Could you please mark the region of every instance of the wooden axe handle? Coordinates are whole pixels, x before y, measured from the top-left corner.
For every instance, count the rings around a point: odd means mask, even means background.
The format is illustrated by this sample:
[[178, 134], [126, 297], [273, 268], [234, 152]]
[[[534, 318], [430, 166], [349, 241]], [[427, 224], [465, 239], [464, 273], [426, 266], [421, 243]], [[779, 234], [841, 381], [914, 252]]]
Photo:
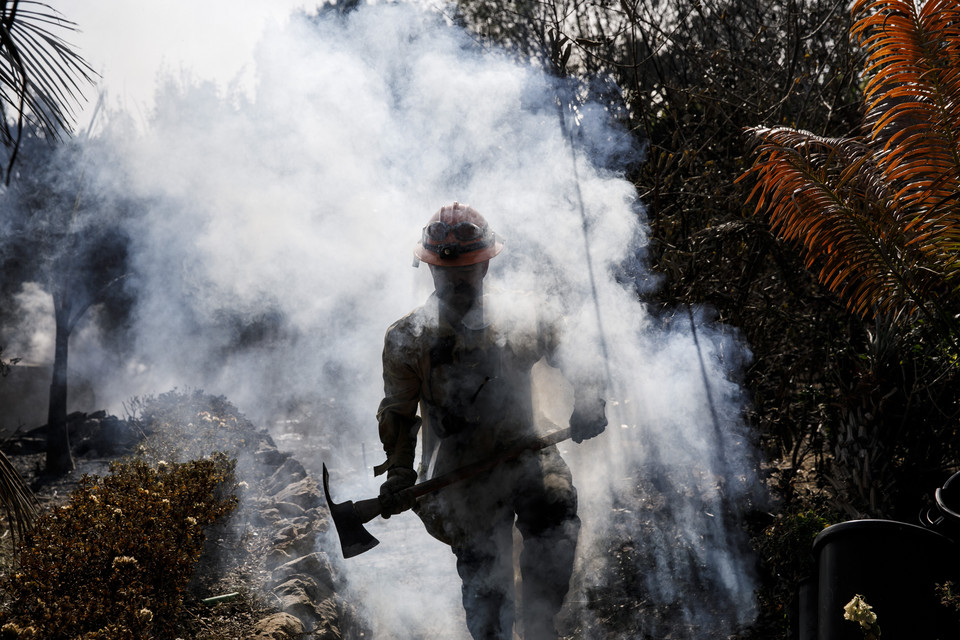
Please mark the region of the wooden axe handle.
[[431, 493], [449, 485], [475, 476], [494, 468], [500, 464], [518, 457], [527, 452], [540, 450], [571, 438], [571, 429], [566, 427], [497, 453], [491, 457], [472, 463], [417, 484], [404, 491], [415, 498]]

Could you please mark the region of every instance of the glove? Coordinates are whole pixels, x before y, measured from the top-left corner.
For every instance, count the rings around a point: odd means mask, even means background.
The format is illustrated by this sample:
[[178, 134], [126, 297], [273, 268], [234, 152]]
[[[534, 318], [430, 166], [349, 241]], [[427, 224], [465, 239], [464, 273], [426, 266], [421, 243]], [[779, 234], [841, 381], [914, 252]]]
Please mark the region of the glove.
[[413, 468], [399, 467], [393, 467], [387, 471], [388, 479], [381, 485], [379, 497], [381, 506], [381, 516], [387, 520], [391, 515], [400, 513], [413, 507], [415, 499], [404, 491], [415, 485], [417, 473]]
[[579, 444], [585, 440], [597, 436], [603, 432], [607, 424], [605, 413], [605, 400], [597, 399], [588, 404], [582, 403], [577, 403], [569, 422], [573, 441]]

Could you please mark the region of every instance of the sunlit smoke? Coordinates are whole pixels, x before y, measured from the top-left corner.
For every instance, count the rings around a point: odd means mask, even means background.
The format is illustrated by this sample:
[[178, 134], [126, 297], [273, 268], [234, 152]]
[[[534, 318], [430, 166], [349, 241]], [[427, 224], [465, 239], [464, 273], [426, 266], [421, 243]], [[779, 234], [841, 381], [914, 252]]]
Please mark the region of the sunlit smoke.
[[[571, 108], [568, 88], [539, 70], [481, 44], [436, 14], [405, 5], [364, 7], [348, 16], [300, 17], [268, 29], [254, 53], [253, 91], [233, 94], [187, 72], [162, 78], [146, 130], [118, 135], [106, 126], [115, 165], [125, 173], [124, 188], [145, 204], [129, 221], [137, 304], [132, 321], [135, 340], [124, 363], [95, 373], [99, 400], [114, 410], [129, 396], [192, 387], [223, 395], [279, 437], [297, 438], [302, 463], [316, 471], [321, 449], [335, 472], [337, 499], [369, 497], [377, 489], [369, 468], [383, 460], [374, 415], [382, 393], [380, 358], [386, 326], [424, 301], [432, 286], [427, 268], [411, 269], [412, 248], [431, 213], [457, 199], [478, 209], [505, 240], [504, 252], [491, 262], [487, 285], [518, 293], [516, 305], [558, 304], [565, 313], [569, 337], [563, 354], [566, 365], [606, 377], [610, 426], [602, 437], [562, 448], [578, 485], [583, 523], [576, 585], [570, 600], [583, 603], [587, 591], [610, 582], [610, 541], [626, 536], [646, 552], [631, 570], [653, 600], [681, 603], [680, 623], [713, 631], [748, 621], [753, 612], [753, 587], [740, 537], [729, 510], [755, 491], [737, 376], [746, 354], [733, 329], [712, 325], [703, 314], [654, 317], [638, 299], [637, 288], [655, 280], [643, 263], [647, 239], [642, 205], [618, 163], [638, 152], [601, 106], [582, 102]], [[403, 637], [466, 638], [452, 553], [426, 535], [413, 515], [407, 514], [369, 525], [383, 545], [340, 566], [376, 637], [390, 637], [386, 630], [403, 628]], [[570, 413], [569, 388], [546, 371], [538, 400], [545, 419], [562, 424]], [[582, 630], [598, 624], [584, 607], [571, 604]], [[42, 337], [27, 334], [20, 339], [37, 351]], [[679, 629], [673, 637], [707, 637]], [[109, 340], [91, 329], [90, 340]]]

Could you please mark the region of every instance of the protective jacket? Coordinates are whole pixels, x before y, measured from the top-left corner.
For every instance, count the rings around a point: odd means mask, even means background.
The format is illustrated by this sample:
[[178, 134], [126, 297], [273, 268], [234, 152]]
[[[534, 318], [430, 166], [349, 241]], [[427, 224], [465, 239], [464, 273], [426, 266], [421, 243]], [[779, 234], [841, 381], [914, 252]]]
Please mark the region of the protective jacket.
[[422, 430], [423, 444], [420, 477], [424, 480], [473, 461], [489, 457], [495, 451], [534, 434], [531, 382], [531, 367], [544, 357], [553, 365], [558, 341], [558, 321], [527, 298], [511, 295], [507, 305], [502, 295], [484, 295], [482, 317], [467, 318], [462, 327], [455, 328], [441, 320], [436, 295], [431, 296], [425, 304], [390, 326], [386, 333], [383, 354], [384, 398], [378, 409], [379, 434], [388, 460], [377, 468], [378, 474], [394, 466], [413, 468], [418, 434]]

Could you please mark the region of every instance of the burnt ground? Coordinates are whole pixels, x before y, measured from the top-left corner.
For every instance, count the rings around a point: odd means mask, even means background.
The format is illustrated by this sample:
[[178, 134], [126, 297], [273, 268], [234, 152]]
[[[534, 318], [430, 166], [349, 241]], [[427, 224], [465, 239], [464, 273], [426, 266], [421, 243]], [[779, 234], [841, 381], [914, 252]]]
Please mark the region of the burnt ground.
[[[289, 453], [278, 452], [264, 431], [256, 439], [246, 424], [240, 457], [271, 461], [272, 466], [255, 478], [230, 521], [208, 532], [207, 552], [197, 567], [181, 622], [183, 640], [281, 640], [291, 638], [373, 638], [353, 607], [336, 593], [344, 583], [328, 559], [314, 553], [317, 537], [330, 527], [315, 481]], [[579, 584], [582, 599], [564, 609], [560, 622], [566, 638], [605, 639], [741, 638], [759, 637], [730, 620], [732, 603], [715, 598], [716, 584], [697, 558], [681, 548], [673, 559], [704, 570], [694, 571], [686, 592], [672, 599], [654, 591], [646, 578], [664, 561], [651, 555], [642, 539], [676, 540], [677, 548], [684, 546], [679, 533], [671, 530], [669, 509], [665, 508], [671, 497], [660, 488], [640, 481], [635, 492], [616, 507], [615, 528], [603, 542], [607, 551], [602, 569], [608, 577], [599, 586]], [[73, 415], [72, 443], [78, 469], [62, 479], [44, 476], [43, 430], [16, 434], [0, 446], [37, 496], [43, 508], [63, 502], [83, 474], [106, 475], [110, 462], [126, 455], [142, 454], [143, 422], [120, 420], [102, 413]], [[691, 616], [688, 601], [699, 600], [698, 615]], [[164, 435], [167, 446], [183, 434]], [[313, 579], [303, 576], [303, 565], [310, 565]], [[224, 595], [222, 602], [204, 603], [205, 599]], [[214, 421], [222, 428], [228, 416], [220, 415]], [[11, 544], [4, 544], [2, 552], [8, 561]], [[397, 640], [412, 640], [399, 631]], [[297, 494], [283, 488], [297, 485]]]

